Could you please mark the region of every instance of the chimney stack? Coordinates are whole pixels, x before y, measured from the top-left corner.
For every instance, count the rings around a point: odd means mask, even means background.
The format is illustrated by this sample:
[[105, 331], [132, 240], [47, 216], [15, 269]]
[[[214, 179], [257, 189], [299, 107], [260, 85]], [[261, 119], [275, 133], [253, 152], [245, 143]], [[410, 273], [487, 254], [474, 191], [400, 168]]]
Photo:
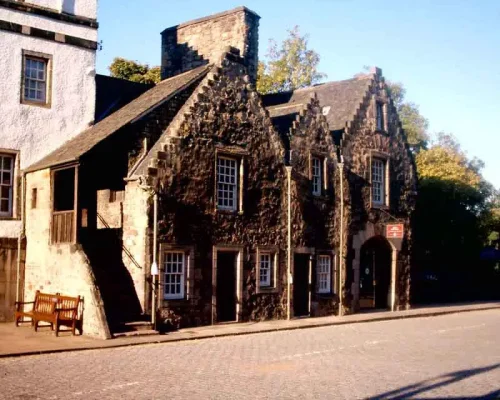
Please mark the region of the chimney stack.
[[244, 58], [248, 73], [254, 83], [256, 83], [258, 63], [258, 29], [260, 17], [254, 12], [242, 6], [232, 10], [188, 22], [169, 28], [162, 32], [162, 80], [205, 64], [217, 62], [229, 46], [239, 49], [241, 56]]

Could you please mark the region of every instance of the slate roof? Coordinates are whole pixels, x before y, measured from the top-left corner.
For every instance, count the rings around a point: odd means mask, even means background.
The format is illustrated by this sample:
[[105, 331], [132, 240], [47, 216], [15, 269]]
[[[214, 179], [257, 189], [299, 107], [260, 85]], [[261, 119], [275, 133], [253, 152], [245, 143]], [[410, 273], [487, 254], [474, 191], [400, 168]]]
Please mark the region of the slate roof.
[[206, 65], [165, 80], [152, 88], [111, 115], [66, 142], [60, 147], [39, 161], [30, 166], [26, 171], [29, 172], [38, 170], [65, 163], [76, 161], [83, 155], [89, 151], [99, 143], [126, 125], [141, 117], [171, 98], [187, 87], [192, 83], [202, 77], [209, 71], [210, 66]]
[[133, 82], [123, 79], [97, 74], [95, 78], [96, 86], [96, 98], [95, 123], [99, 122], [141, 95], [148, 90], [155, 86], [154, 84], [146, 84]]
[[352, 120], [369, 87], [373, 80], [373, 75], [364, 75], [348, 80], [330, 82], [310, 87], [289, 92], [265, 95], [262, 99], [264, 105], [267, 109], [273, 119], [289, 114], [298, 112], [302, 106], [308, 103], [313, 93], [316, 93], [322, 107], [330, 107], [326, 118], [332, 131], [343, 129], [348, 121]]

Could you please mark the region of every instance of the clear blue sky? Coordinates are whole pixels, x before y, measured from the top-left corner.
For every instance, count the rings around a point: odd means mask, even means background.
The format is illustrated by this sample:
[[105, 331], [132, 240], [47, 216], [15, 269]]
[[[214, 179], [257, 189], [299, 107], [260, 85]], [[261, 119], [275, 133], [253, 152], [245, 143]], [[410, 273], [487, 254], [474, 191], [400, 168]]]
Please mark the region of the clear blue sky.
[[386, 79], [403, 82], [407, 90], [407, 99], [419, 104], [421, 113], [430, 120], [430, 132], [446, 131], [455, 134], [469, 155], [478, 157], [487, 163], [483, 175], [499, 189], [500, 182], [500, 0], [420, 0], [416, 1], [314, 0], [248, 0], [244, 3], [240, 0], [123, 0], [119, 1], [100, 0], [98, 19], [100, 23], [99, 35], [104, 47], [98, 55], [98, 73], [108, 74], [107, 67], [116, 55], [155, 65], [160, 65], [160, 32], [164, 29], [185, 21], [244, 5], [256, 12], [262, 17], [260, 27], [260, 54], [264, 57], [270, 37], [280, 41], [286, 36], [286, 30], [298, 24], [302, 32], [310, 35], [310, 46], [321, 55], [320, 71], [328, 73], [328, 80], [346, 79], [361, 71], [364, 65], [375, 65], [382, 68]]

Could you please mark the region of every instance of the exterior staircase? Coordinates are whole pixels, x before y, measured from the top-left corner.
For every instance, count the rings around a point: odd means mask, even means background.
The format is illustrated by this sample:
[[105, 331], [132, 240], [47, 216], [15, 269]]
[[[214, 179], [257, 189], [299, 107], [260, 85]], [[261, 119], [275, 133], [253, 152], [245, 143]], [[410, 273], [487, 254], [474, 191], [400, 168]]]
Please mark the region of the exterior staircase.
[[142, 313], [142, 309], [136, 293], [132, 277], [122, 261], [122, 229], [97, 229], [81, 239], [82, 245], [92, 267], [103, 302], [107, 320], [111, 334], [115, 337], [157, 333], [150, 322], [150, 317]]

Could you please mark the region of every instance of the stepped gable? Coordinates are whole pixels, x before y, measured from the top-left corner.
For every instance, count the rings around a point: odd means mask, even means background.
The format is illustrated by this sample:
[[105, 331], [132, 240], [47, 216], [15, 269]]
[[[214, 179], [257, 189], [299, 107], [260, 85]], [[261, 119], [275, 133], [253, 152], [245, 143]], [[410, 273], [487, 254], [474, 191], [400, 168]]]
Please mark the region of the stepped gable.
[[312, 94], [316, 94], [323, 108], [323, 112], [332, 131], [345, 129], [347, 123], [355, 118], [360, 105], [373, 81], [373, 74], [361, 75], [351, 79], [320, 84], [306, 88], [288, 92], [264, 95], [262, 100], [264, 105], [267, 109], [273, 121], [291, 114], [295, 114], [299, 112], [302, 105], [307, 104]]
[[[211, 66], [207, 74], [184, 104], [157, 142], [155, 143], [146, 156], [134, 170], [130, 177], [132, 178], [141, 176], [146, 177], [156, 177], [159, 169], [164, 165], [168, 153], [172, 152], [181, 137], [178, 132], [186, 120], [191, 113], [194, 106], [199, 100], [204, 98], [208, 88], [220, 79], [220, 75], [225, 67], [230, 63], [240, 64], [242, 68], [241, 73], [246, 74], [244, 64], [244, 60], [239, 49], [228, 45], [217, 63]], [[250, 82], [250, 77], [245, 74], [245, 78], [254, 95], [259, 96], [254, 91], [254, 86]]]
[[58, 165], [76, 161], [82, 156], [93, 148], [98, 144], [126, 125], [136, 121], [176, 95], [192, 84], [192, 83], [201, 78], [209, 71], [210, 65], [197, 68], [163, 81], [117, 111], [90, 128], [86, 130], [67, 142], [44, 158], [28, 168], [27, 172], [39, 170]]

